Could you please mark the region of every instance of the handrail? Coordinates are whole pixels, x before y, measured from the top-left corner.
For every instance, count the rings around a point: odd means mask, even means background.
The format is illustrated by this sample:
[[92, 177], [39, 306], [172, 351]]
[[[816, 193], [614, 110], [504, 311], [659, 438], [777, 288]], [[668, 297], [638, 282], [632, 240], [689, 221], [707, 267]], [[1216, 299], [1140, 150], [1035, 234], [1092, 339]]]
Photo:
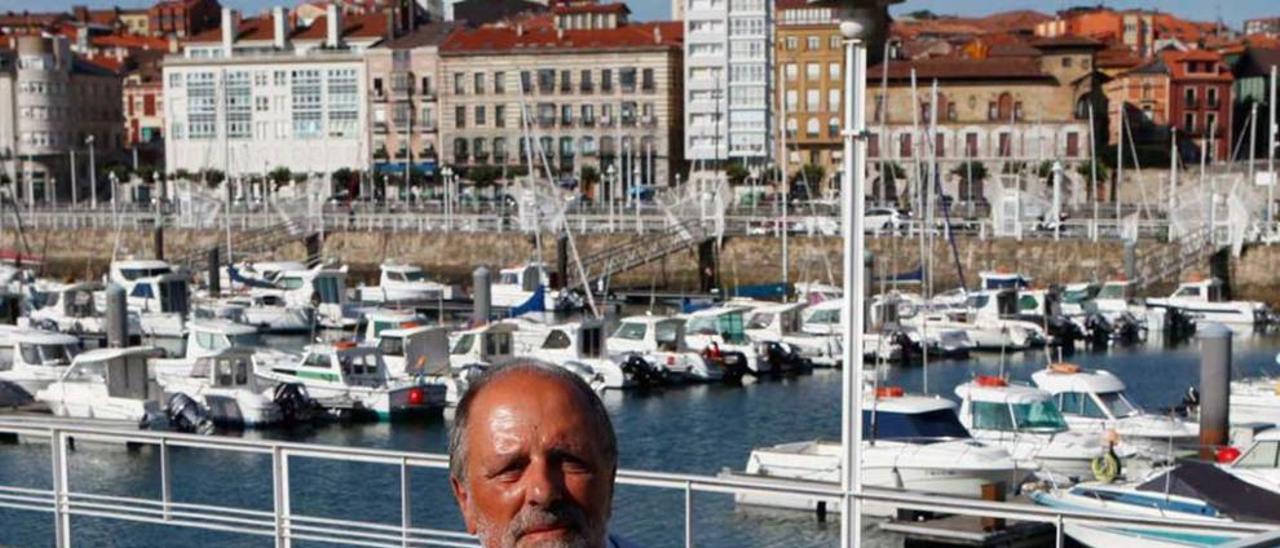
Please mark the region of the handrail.
[[[277, 538], [277, 545], [288, 546], [291, 540], [313, 540], [357, 546], [404, 546], [424, 544], [443, 546], [475, 546], [472, 536], [459, 531], [414, 527], [410, 519], [408, 468], [448, 469], [448, 456], [392, 450], [220, 437], [209, 437], [179, 433], [107, 429], [42, 418], [9, 416], [0, 418], [0, 432], [48, 437], [53, 445], [50, 455], [55, 482], [52, 489], [0, 486], [0, 507], [54, 513], [59, 547], [71, 544], [70, 516], [90, 516], [132, 522], [205, 529]], [[401, 525], [305, 515], [291, 511], [288, 467], [291, 458], [305, 458], [395, 466], [401, 469]], [[168, 449], [177, 447], [271, 455], [275, 505], [271, 511], [178, 502], [170, 499]], [[970, 516], [982, 516], [1051, 524], [1060, 530], [1065, 524], [1150, 526], [1185, 531], [1207, 531], [1236, 534], [1270, 533], [1280, 531], [1280, 526], [1250, 523], [1205, 523], [1161, 517], [1127, 516], [866, 487], [860, 492], [849, 495], [865, 502], [886, 503], [913, 510]], [[66, 456], [71, 438], [110, 442], [154, 445], [160, 447], [162, 499], [91, 494], [72, 491], [68, 481]], [[725, 495], [766, 494], [815, 498], [837, 503], [846, 495], [836, 483], [776, 478], [742, 477], [715, 477], [693, 474], [619, 470], [617, 485], [684, 491], [686, 545], [691, 544], [694, 493]]]

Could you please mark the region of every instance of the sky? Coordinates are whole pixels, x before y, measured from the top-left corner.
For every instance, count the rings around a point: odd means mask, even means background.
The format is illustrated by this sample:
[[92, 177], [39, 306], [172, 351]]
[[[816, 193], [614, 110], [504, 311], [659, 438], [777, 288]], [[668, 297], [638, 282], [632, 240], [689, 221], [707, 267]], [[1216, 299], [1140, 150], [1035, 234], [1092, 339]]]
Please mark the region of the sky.
[[[1274, 0], [1032, 0], [908, 0], [896, 8], [896, 12], [926, 9], [942, 14], [983, 15], [996, 11], [1019, 9], [1055, 10], [1075, 5], [1102, 3], [1115, 8], [1157, 8], [1190, 19], [1212, 21], [1220, 16], [1230, 26], [1240, 28], [1245, 19], [1267, 16], [1280, 16], [1280, 4]], [[66, 1], [34, 0], [0, 0], [0, 11], [67, 9], [73, 4], [88, 5], [95, 8], [116, 5], [131, 7], [151, 5], [152, 0], [70, 0]], [[669, 18], [670, 14], [670, 0], [628, 0], [635, 18], [644, 20]], [[295, 5], [299, 0], [221, 0], [223, 5], [255, 13], [274, 5]]]

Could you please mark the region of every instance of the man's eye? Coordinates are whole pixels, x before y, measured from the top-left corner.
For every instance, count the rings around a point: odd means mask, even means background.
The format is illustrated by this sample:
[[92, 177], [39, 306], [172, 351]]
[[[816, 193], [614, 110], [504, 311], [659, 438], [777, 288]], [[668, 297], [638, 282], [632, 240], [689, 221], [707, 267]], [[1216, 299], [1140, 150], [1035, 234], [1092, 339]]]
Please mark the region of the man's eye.
[[590, 472], [592, 469], [590, 465], [584, 461], [571, 456], [566, 456], [563, 460], [564, 469], [568, 471], [582, 473]]

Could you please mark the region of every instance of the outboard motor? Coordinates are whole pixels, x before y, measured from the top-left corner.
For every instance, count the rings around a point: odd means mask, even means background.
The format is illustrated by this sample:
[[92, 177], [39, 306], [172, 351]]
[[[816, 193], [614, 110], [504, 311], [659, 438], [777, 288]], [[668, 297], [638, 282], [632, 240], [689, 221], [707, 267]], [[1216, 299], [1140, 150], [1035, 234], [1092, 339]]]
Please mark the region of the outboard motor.
[[286, 424], [295, 424], [309, 422], [315, 418], [318, 407], [315, 401], [311, 399], [304, 385], [297, 383], [283, 383], [277, 385], [273, 392], [272, 401], [280, 408], [283, 419]]
[[890, 334], [890, 341], [901, 349], [902, 362], [911, 362], [921, 360], [926, 350], [923, 343], [915, 341], [911, 337], [906, 331], [896, 330]]
[[1125, 312], [1118, 316], [1115, 320], [1112, 326], [1113, 330], [1113, 337], [1119, 344], [1126, 345], [1136, 343], [1142, 339], [1142, 328], [1137, 319], [1132, 314]]
[[1085, 319], [1085, 328], [1087, 337], [1090, 347], [1097, 349], [1101, 349], [1106, 347], [1113, 336], [1114, 328], [1112, 324], [1103, 316], [1097, 313], [1091, 313]]
[[1194, 319], [1183, 310], [1173, 307], [1165, 308], [1164, 321], [1164, 331], [1166, 344], [1176, 344], [1185, 341], [1195, 334], [1196, 330], [1196, 325]]
[[631, 354], [626, 356], [621, 365], [622, 371], [632, 382], [636, 386], [640, 388], [649, 388], [664, 385], [667, 381], [667, 373], [664, 368], [656, 367], [639, 355]]
[[170, 424], [175, 430], [186, 433], [196, 433], [202, 435], [211, 435], [214, 430], [214, 424], [202, 406], [191, 397], [183, 393], [176, 393], [169, 397], [166, 409], [167, 416]]
[[774, 375], [785, 373], [792, 374], [811, 367], [807, 360], [789, 346], [775, 341], [765, 342], [766, 351], [765, 358], [771, 365], [771, 371]]

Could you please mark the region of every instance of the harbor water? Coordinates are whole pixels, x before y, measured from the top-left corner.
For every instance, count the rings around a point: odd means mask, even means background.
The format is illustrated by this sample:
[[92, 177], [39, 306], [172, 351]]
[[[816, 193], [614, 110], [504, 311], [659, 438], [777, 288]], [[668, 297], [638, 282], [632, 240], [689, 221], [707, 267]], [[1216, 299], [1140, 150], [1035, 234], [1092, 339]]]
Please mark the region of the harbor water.
[[[607, 392], [604, 397], [618, 433], [622, 468], [713, 475], [725, 468], [742, 469], [754, 447], [810, 439], [839, 440], [841, 376], [838, 370], [820, 370], [810, 375], [731, 386], [690, 386], [645, 393]], [[399, 468], [294, 458], [290, 463], [292, 508], [296, 514], [400, 524]], [[835, 546], [839, 540], [838, 519], [820, 524], [812, 514], [736, 508], [730, 496], [699, 494], [694, 496], [694, 543], [699, 546]], [[271, 510], [270, 456], [173, 449], [171, 455], [173, 496], [178, 501]], [[1111, 370], [1127, 383], [1132, 397], [1150, 410], [1179, 405], [1187, 388], [1197, 383], [1199, 357], [1194, 343], [1175, 348], [1150, 346], [1096, 353], [1079, 353], [1068, 359], [1085, 367]], [[71, 453], [71, 490], [104, 495], [160, 498], [159, 454], [148, 450], [129, 451], [122, 448], [82, 448]], [[410, 423], [334, 425], [303, 429], [251, 432], [240, 435], [302, 442], [445, 453], [449, 417]], [[71, 519], [74, 545], [102, 547], [271, 546], [271, 538], [132, 523], [80, 516]], [[683, 543], [683, 492], [623, 486], [616, 495], [611, 531], [644, 546], [675, 546]], [[954, 398], [951, 389], [975, 375], [1007, 373], [1015, 380], [1026, 380], [1047, 362], [1045, 352], [982, 354], [970, 360], [932, 363], [926, 372], [918, 365], [889, 367], [886, 383]], [[443, 470], [416, 470], [411, 477], [414, 526], [458, 530], [461, 523]], [[0, 445], [0, 485], [47, 489], [51, 487], [48, 445]], [[54, 546], [52, 514], [0, 509], [0, 546]], [[1280, 338], [1273, 335], [1237, 336], [1234, 377], [1280, 374], [1275, 358]], [[316, 542], [295, 542], [295, 546], [326, 546]], [[275, 340], [274, 345], [302, 344], [298, 341]]]

